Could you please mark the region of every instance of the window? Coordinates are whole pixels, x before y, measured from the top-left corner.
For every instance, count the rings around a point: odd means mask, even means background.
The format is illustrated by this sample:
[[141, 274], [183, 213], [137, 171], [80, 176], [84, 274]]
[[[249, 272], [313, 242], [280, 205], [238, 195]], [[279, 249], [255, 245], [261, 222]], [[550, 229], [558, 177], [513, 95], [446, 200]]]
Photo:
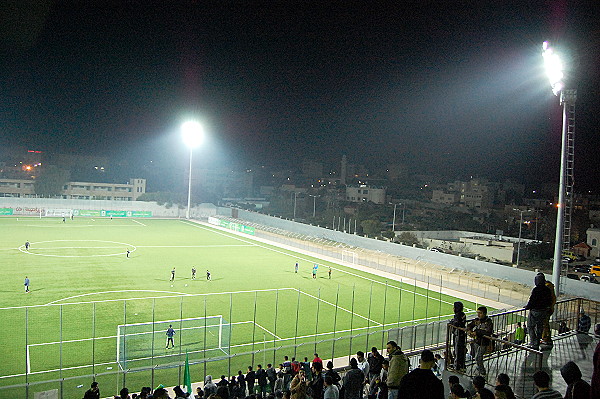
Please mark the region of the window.
[[591, 243], [592, 243], [592, 246], [597, 246], [597, 240], [598, 239], [594, 238]]

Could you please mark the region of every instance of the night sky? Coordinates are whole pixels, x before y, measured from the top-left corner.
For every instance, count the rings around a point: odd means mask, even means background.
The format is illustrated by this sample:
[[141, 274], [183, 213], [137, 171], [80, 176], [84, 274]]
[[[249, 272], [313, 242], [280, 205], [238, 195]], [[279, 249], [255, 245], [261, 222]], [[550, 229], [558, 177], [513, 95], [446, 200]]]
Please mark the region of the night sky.
[[576, 135], [576, 189], [596, 191], [600, 174], [598, 150], [600, 87], [600, 1], [518, 1], [360, 2], [337, 2], [327, 7], [318, 2], [230, 2], [170, 1], [160, 8], [143, 1], [83, 2], [36, 1], [0, 5], [1, 31], [0, 83], [0, 146], [24, 145], [36, 150], [98, 154], [134, 162], [185, 160], [187, 153], [178, 133], [179, 124], [192, 117], [203, 123], [208, 138], [196, 157], [199, 166], [222, 165], [245, 167], [254, 164], [294, 166], [306, 158], [336, 164], [344, 153], [350, 161], [376, 168], [389, 163], [407, 164], [413, 171], [444, 174], [451, 177], [480, 176], [498, 180], [511, 178], [532, 184], [558, 180], [560, 150], [561, 109], [542, 69], [541, 43], [548, 39], [568, 51], [570, 87], [578, 88]]

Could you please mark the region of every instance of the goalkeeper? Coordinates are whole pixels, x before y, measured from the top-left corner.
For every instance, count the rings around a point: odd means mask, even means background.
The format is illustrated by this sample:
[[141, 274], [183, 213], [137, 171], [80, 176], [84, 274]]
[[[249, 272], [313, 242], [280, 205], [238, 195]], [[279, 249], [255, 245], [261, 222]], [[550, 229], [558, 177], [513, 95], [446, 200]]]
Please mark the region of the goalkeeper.
[[166, 348], [167, 350], [169, 347], [169, 343], [171, 344], [171, 348], [174, 348], [174, 343], [173, 338], [176, 332], [175, 331], [172, 327], [172, 325], [169, 325], [169, 327], [166, 332], [167, 339]]

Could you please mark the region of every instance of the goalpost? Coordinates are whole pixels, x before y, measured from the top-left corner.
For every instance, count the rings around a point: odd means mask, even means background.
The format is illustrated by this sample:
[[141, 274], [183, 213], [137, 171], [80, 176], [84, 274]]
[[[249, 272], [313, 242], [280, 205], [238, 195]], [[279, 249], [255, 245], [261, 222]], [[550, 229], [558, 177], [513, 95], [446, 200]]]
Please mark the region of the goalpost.
[[[172, 363], [180, 352], [177, 348], [190, 353], [190, 355], [199, 354], [208, 357], [228, 355], [230, 342], [230, 324], [220, 315], [212, 316], [127, 324], [117, 326], [117, 362], [122, 369], [127, 369], [127, 363], [149, 358], [162, 359], [164, 364]], [[167, 338], [166, 332], [170, 325], [175, 331], [174, 342], [176, 350], [164, 351]]]
[[45, 213], [44, 216], [47, 217], [68, 217], [70, 218], [73, 213], [73, 209], [45, 209]]
[[345, 262], [355, 265], [357, 264], [358, 257], [356, 252], [346, 250], [342, 250], [342, 261]]

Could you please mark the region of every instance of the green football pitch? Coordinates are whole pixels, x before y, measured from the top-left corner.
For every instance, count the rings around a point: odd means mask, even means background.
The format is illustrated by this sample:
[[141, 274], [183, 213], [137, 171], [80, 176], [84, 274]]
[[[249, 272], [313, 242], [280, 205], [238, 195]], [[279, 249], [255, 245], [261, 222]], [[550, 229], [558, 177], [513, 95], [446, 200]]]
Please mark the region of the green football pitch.
[[[187, 353], [192, 364], [192, 380], [201, 381], [205, 372], [217, 375], [234, 373], [250, 364], [280, 363], [284, 355], [310, 358], [316, 350], [322, 358], [340, 357], [386, 343], [384, 330], [441, 319], [451, 315], [454, 298], [439, 291], [428, 290], [254, 240], [252, 236], [242, 235], [183, 220], [77, 218], [63, 222], [61, 218], [13, 218], [0, 218], [0, 264], [3, 270], [3, 287], [0, 291], [0, 314], [4, 327], [0, 356], [0, 398], [9, 393], [19, 396], [22, 383], [31, 383], [39, 391], [60, 385], [67, 391], [80, 385], [89, 386], [90, 374], [110, 386], [129, 385], [136, 387], [163, 380], [174, 385], [181, 379], [181, 366]], [[165, 349], [167, 325], [173, 325], [175, 348]], [[24, 278], [30, 278], [30, 293], [25, 293]], [[463, 301], [468, 311], [477, 307], [474, 303]], [[319, 264], [316, 280], [312, 275], [313, 264]], [[197, 270], [196, 279], [191, 278], [192, 266]], [[293, 267], [297, 261], [300, 266], [297, 274]], [[207, 281], [206, 270], [211, 272], [211, 280]], [[119, 370], [133, 370], [125, 376]], [[171, 282], [171, 272], [174, 267], [175, 279]]]

